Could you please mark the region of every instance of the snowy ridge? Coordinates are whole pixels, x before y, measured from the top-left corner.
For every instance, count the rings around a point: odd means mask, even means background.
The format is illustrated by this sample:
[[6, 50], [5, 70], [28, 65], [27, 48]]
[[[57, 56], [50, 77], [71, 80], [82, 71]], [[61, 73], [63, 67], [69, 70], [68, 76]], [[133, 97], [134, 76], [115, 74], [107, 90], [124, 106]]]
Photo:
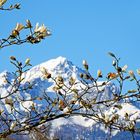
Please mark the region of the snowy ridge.
[[28, 71], [25, 75], [25, 81], [31, 81], [37, 78], [42, 76], [41, 70], [42, 68], [46, 68], [48, 71], [49, 72], [51, 73], [53, 77], [55, 77], [59, 75], [61, 75], [65, 78], [67, 78], [71, 76], [74, 76], [72, 77], [77, 78], [78, 74], [77, 76], [77, 73], [82, 72], [83, 72], [82, 69], [79, 68], [73, 65], [72, 62], [68, 61], [66, 58], [59, 56], [61, 57], [55, 58], [57, 59], [52, 59], [48, 61], [34, 67]]
[[[53, 77], [56, 77], [60, 75], [65, 79], [63, 80], [68, 80], [71, 76], [75, 78], [77, 81], [80, 80], [79, 73], [83, 73], [84, 71], [74, 65], [64, 57], [58, 57], [58, 58], [50, 60], [36, 66], [35, 66], [26, 72], [23, 76], [25, 78], [22, 84], [22, 86], [27, 86], [25, 85], [29, 82], [33, 84], [34, 84], [34, 88], [30, 91], [22, 92], [11, 97], [16, 100], [16, 96], [20, 96], [25, 98], [28, 99], [35, 97], [37, 97], [43, 95], [43, 90], [45, 90], [50, 93], [54, 92], [51, 87], [55, 84], [52, 81], [43, 79], [41, 69], [43, 68], [47, 69], [49, 73], [51, 73]], [[49, 136], [53, 137], [57, 136], [58, 137], [62, 140], [81, 140], [79, 139], [88, 140], [94, 140], [98, 139], [103, 140], [107, 137], [107, 131], [104, 127], [104, 126], [84, 117], [77, 116], [75, 117], [71, 117], [66, 119], [64, 118], [59, 119], [52, 121], [52, 129]], [[131, 119], [135, 118], [140, 116], [140, 109], [135, 106], [132, 104], [122, 103], [122, 108], [121, 110], [117, 109], [115, 110], [121, 117], [123, 119], [126, 112], [132, 114], [134, 114], [132, 118]], [[5, 81], [5, 76], [10, 82], [15, 77], [10, 73], [6, 71], [5, 71], [1, 73], [0, 74], [0, 97], [6, 96], [7, 92], [11, 90], [11, 87], [7, 85]], [[16, 108], [21, 111], [21, 112], [26, 113], [26, 109], [22, 106], [24, 106], [29, 110], [33, 104], [39, 108], [45, 108], [46, 104], [42, 101], [26, 101], [26, 102], [18, 104], [17, 104]], [[114, 93], [118, 93], [119, 89], [112, 83], [108, 83], [104, 88], [104, 92], [102, 92], [100, 97], [99, 100], [110, 98], [111, 98], [113, 92]], [[113, 135], [112, 139], [115, 140], [124, 140], [124, 133], [125, 135], [125, 140], [129, 140], [131, 136], [132, 135], [126, 132], [122, 132], [114, 131], [112, 135]], [[0, 105], [0, 109], [3, 109], [10, 113], [11, 109], [10, 106], [6, 105], [4, 100], [2, 100]], [[114, 111], [113, 108], [111, 108], [105, 112], [109, 116]], [[92, 97], [96, 95], [97, 91], [95, 89], [93, 93], [88, 95]], [[138, 139], [140, 139], [140, 136], [137, 136]], [[8, 116], [11, 117], [13, 116]]]

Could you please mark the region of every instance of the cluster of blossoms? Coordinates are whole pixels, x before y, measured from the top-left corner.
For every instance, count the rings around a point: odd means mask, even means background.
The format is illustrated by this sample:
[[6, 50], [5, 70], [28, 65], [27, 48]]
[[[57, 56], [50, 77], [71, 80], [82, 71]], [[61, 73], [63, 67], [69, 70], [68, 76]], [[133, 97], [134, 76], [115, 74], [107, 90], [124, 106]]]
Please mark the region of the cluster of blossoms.
[[[20, 23], [17, 23], [15, 28], [12, 31], [10, 35], [7, 39], [1, 39], [0, 46], [0, 48], [3, 48], [9, 46], [13, 44], [20, 45], [24, 43], [29, 43], [33, 44], [38, 43], [43, 39], [46, 37], [50, 36], [51, 34], [49, 30], [48, 30], [44, 24], [43, 24], [39, 26], [39, 23], [37, 23], [34, 29], [30, 21], [31, 20], [26, 20], [26, 24], [24, 25]], [[28, 28], [29, 34], [25, 35], [25, 37], [22, 37], [21, 31], [23, 30], [27, 30]]]
[[49, 30], [48, 31], [44, 24], [43, 23], [40, 27], [39, 24], [40, 23], [37, 23], [35, 28], [34, 31], [34, 32], [37, 38], [38, 37], [40, 39], [45, 38], [45, 37], [50, 35], [51, 34]]
[[[41, 39], [44, 39], [45, 37], [50, 35], [51, 34], [49, 30], [46, 28], [44, 24], [43, 23], [40, 27], [38, 22], [35, 27], [34, 31], [31, 31], [30, 29], [30, 34], [27, 38], [28, 41], [32, 43], [37, 43], [41, 41]], [[17, 23], [17, 24], [13, 31], [12, 32], [11, 36], [15, 38], [15, 37], [19, 36], [21, 30], [30, 28], [31, 29], [32, 29], [32, 25], [30, 21], [31, 20], [26, 20], [26, 26], [22, 25], [24, 24]]]

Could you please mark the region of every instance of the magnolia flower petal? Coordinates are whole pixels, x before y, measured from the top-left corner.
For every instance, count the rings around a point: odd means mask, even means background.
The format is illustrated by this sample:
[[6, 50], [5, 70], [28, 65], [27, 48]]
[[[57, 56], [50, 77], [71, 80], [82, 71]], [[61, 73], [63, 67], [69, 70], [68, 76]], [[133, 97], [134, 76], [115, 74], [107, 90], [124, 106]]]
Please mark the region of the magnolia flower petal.
[[0, 0], [0, 7], [4, 5], [4, 2], [5, 4], [7, 0]]

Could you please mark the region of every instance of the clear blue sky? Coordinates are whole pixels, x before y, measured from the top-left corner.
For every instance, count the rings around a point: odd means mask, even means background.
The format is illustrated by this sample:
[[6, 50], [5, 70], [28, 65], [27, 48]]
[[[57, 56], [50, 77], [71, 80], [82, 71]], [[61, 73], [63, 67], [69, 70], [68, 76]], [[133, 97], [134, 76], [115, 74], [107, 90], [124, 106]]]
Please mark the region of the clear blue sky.
[[15, 2], [21, 2], [21, 10], [17, 10], [9, 12], [0, 11], [0, 20], [1, 18], [0, 27], [0, 38], [6, 37], [15, 26], [17, 22], [21, 23], [25, 23], [26, 19], [30, 19], [34, 25], [36, 22], [43, 23], [52, 31], [52, 35], [41, 43], [36, 45], [32, 45], [28, 44], [19, 46], [14, 46], [0, 50], [0, 72], [6, 69], [12, 72], [13, 68], [9, 62], [9, 57], [12, 55], [16, 56], [19, 60], [24, 61], [27, 57], [31, 58], [31, 62], [33, 66], [49, 59], [59, 57], [57, 56], [62, 56], [66, 57], [70, 60], [75, 64], [82, 67], [81, 63], [83, 59], [86, 59], [91, 67], [91, 71], [95, 72], [94, 71], [98, 69], [102, 69], [105, 73], [111, 69], [111, 58], [106, 54], [110, 51], [121, 57], [122, 61], [122, 65], [126, 63], [128, 64], [130, 69], [135, 69], [140, 67], [140, 61], [139, 63], [140, 55], [140, 0], [68, 0], [43, 0], [39, 1], [35, 0], [18, 0], [9, 0], [10, 3]]

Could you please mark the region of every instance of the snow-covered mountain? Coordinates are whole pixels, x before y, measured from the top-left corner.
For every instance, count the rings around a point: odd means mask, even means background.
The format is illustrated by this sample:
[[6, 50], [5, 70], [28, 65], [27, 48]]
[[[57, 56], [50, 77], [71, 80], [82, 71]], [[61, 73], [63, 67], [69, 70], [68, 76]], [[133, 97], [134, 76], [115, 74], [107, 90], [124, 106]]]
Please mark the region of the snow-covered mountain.
[[[30, 99], [33, 98], [44, 97], [44, 92], [51, 95], [53, 98], [53, 91], [52, 89], [54, 85], [53, 81], [49, 79], [49, 80], [44, 79], [42, 73], [42, 68], [46, 68], [49, 73], [51, 73], [52, 77], [56, 77], [61, 75], [63, 77], [64, 81], [68, 81], [69, 77], [73, 77], [77, 82], [81, 80], [80, 77], [80, 73], [85, 73], [85, 71], [78, 67], [74, 65], [64, 57], [58, 57], [58, 58], [50, 60], [39, 65], [35, 66], [23, 74], [23, 78], [25, 78], [22, 84], [21, 88], [26, 86], [30, 84], [33, 85], [33, 89], [24, 91], [18, 91], [18, 94], [14, 94], [9, 98], [8, 98], [7, 102], [14, 101], [15, 105], [14, 107], [21, 113], [26, 113], [30, 110], [33, 105], [40, 111], [45, 109], [47, 104], [44, 100], [35, 100], [31, 101]], [[62, 118], [52, 121], [52, 126], [49, 134], [51, 138], [52, 137], [56, 137], [62, 140], [105, 140], [108, 136], [108, 130], [106, 130], [104, 126], [90, 119], [80, 116], [73, 116], [75, 117]], [[0, 97], [2, 98], [8, 95], [12, 90], [14, 91], [13, 87], [8, 84], [5, 79], [12, 82], [15, 76], [9, 72], [5, 71], [0, 74]], [[132, 104], [128, 104], [121, 101], [122, 109], [116, 109], [115, 112], [121, 116], [120, 120], [123, 120], [126, 113], [133, 114], [131, 119], [135, 118], [140, 116], [140, 109]], [[103, 90], [98, 98], [98, 100], [108, 99], [111, 98], [113, 93], [116, 94], [120, 91], [113, 83], [109, 83], [105, 86], [102, 86]], [[8, 115], [7, 118], [13, 118], [13, 114], [18, 116], [20, 121], [25, 120], [16, 112], [11, 112], [13, 111], [10, 105], [6, 103], [6, 102], [3, 98], [0, 102], [0, 110], [4, 110]], [[112, 140], [129, 140], [132, 135], [127, 132], [120, 132], [116, 130], [112, 134]], [[97, 95], [97, 90], [93, 88], [91, 94], [87, 94], [88, 98], [92, 98]], [[109, 117], [113, 113], [114, 109], [110, 107], [109, 110], [103, 110]], [[20, 103], [17, 98], [24, 99], [23, 103], [20, 99]], [[136, 135], [136, 139], [140, 139], [140, 136]], [[1, 127], [2, 132], [5, 129]], [[101, 84], [104, 82], [100, 82], [97, 84]], [[32, 115], [34, 114], [29, 114]]]

